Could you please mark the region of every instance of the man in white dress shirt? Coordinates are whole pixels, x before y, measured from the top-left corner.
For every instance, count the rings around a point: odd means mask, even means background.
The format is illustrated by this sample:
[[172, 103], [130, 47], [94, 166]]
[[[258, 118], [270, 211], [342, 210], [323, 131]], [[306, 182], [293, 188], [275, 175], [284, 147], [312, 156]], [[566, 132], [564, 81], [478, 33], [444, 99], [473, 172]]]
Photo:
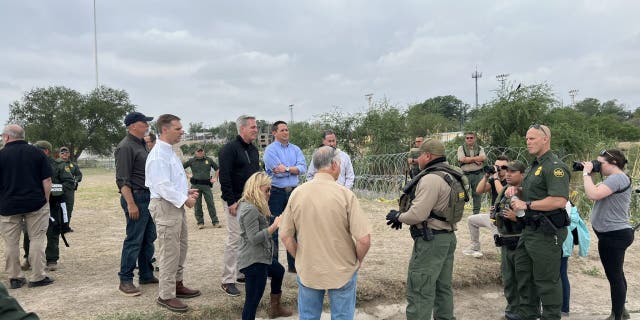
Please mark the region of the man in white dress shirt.
[[[354, 184], [355, 176], [352, 164], [349, 155], [341, 150], [337, 149], [337, 138], [335, 132], [331, 130], [324, 130], [323, 135], [322, 146], [330, 146], [338, 150], [341, 162], [341, 169], [339, 177], [336, 181], [347, 188], [351, 190]], [[312, 180], [316, 172], [316, 171], [313, 165], [313, 158], [308, 167], [307, 176], [307, 180]]]
[[195, 189], [189, 190], [185, 173], [181, 162], [171, 147], [180, 141], [184, 131], [178, 117], [170, 114], [164, 114], [158, 118], [157, 125], [160, 136], [156, 144], [147, 157], [145, 169], [145, 185], [149, 188], [151, 195], [149, 209], [156, 225], [158, 237], [158, 250], [157, 255], [159, 263], [159, 293], [158, 304], [175, 312], [186, 312], [189, 307], [177, 298], [192, 298], [200, 295], [200, 291], [187, 288], [183, 284], [183, 273], [188, 245], [188, 232], [184, 205], [192, 209], [198, 195]]

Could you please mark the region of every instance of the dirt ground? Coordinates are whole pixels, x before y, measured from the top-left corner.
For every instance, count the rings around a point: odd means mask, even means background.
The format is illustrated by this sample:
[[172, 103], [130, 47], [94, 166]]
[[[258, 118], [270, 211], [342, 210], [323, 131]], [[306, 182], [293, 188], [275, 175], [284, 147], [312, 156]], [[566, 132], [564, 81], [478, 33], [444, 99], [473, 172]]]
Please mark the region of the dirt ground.
[[[156, 306], [157, 285], [142, 285], [143, 294], [138, 297], [125, 297], [117, 291], [120, 256], [125, 227], [125, 220], [121, 209], [112, 171], [87, 169], [77, 194], [72, 226], [75, 232], [68, 235], [71, 248], [62, 247], [58, 270], [48, 273], [56, 280], [53, 285], [33, 289], [25, 287], [9, 291], [26, 310], [35, 312], [43, 319], [239, 319], [243, 301], [242, 297], [228, 297], [219, 289], [226, 229], [209, 227], [197, 230], [192, 210], [188, 210], [189, 226], [189, 247], [184, 284], [202, 290], [202, 296], [186, 301], [192, 310], [184, 316], [175, 315]], [[363, 207], [369, 214], [373, 229], [371, 249], [359, 274], [358, 285], [358, 319], [404, 319], [406, 272], [412, 243], [407, 230], [390, 230], [384, 222], [384, 216], [394, 203], [369, 200], [361, 200]], [[488, 232], [483, 230], [481, 239], [485, 256], [479, 259], [465, 256], [461, 253], [469, 244], [465, 217], [459, 226], [454, 275], [455, 297], [455, 312], [458, 319], [500, 319], [506, 304], [499, 285], [499, 255]], [[592, 234], [592, 246], [588, 257], [580, 258], [574, 256], [569, 259], [569, 275], [572, 286], [571, 311], [573, 319], [586, 319], [605, 318], [610, 308], [609, 289], [597, 252], [597, 241]], [[625, 267], [629, 290], [627, 308], [631, 311], [640, 312], [640, 246], [637, 240], [627, 252]], [[295, 276], [287, 274], [284, 285], [284, 302], [293, 306], [296, 298]], [[214, 186], [217, 210], [222, 213], [218, 185]], [[263, 300], [258, 316], [266, 317], [265, 307], [268, 299]], [[7, 274], [1, 273], [0, 280], [8, 285]], [[0, 246], [0, 255], [4, 257], [4, 242]], [[285, 253], [280, 252], [281, 262], [285, 262]], [[226, 219], [219, 215], [224, 226]]]

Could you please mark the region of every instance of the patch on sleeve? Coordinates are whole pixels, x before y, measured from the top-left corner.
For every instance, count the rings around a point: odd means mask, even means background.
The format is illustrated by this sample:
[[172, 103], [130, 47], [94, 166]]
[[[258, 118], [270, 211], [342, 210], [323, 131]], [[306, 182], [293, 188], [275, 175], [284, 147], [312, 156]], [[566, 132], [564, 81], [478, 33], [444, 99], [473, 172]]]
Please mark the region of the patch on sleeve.
[[554, 169], [553, 173], [555, 177], [564, 177], [564, 170], [561, 169], [561, 168], [558, 168]]

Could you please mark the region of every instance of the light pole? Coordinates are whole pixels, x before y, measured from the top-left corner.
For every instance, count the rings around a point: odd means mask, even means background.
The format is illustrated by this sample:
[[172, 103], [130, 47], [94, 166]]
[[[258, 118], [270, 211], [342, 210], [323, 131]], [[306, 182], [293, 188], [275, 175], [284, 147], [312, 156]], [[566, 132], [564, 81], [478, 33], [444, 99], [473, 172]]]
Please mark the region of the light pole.
[[477, 70], [477, 66], [476, 65], [476, 70], [472, 73], [472, 77], [475, 81], [475, 106], [478, 107], [478, 79], [482, 77], [482, 72], [478, 72]]
[[93, 6], [94, 26], [94, 55], [95, 69], [96, 85], [96, 89], [99, 88], [99, 84], [98, 65], [98, 58], [97, 37], [97, 20], [96, 15], [96, 0], [93, 0]]
[[572, 106], [575, 106], [575, 98], [577, 95], [579, 91], [580, 90], [575, 89], [571, 89], [570, 91], [569, 89], [569, 94], [571, 97], [571, 102]]
[[505, 87], [505, 83], [510, 74], [498, 74], [496, 77], [496, 78], [501, 84], [501, 91], [504, 91]]
[[290, 104], [289, 106], [290, 116], [290, 124], [293, 124], [293, 110], [294, 104]]
[[368, 102], [368, 108], [371, 109], [372, 105], [372, 101], [373, 93], [369, 93], [364, 95], [366, 98]]

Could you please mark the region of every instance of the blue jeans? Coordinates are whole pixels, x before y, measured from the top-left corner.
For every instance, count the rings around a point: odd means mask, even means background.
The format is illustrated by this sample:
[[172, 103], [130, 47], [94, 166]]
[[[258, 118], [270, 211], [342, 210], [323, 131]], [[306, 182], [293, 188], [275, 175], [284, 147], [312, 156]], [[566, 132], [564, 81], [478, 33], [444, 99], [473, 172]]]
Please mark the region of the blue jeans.
[[[331, 320], [354, 320], [356, 300], [356, 291], [357, 271], [353, 276], [343, 287], [336, 289], [327, 289], [330, 301]], [[302, 284], [299, 277], [297, 277], [298, 289], [298, 305], [299, 319], [304, 320], [319, 320], [321, 315], [325, 290], [320, 290], [307, 287]]]
[[120, 281], [125, 282], [133, 282], [134, 270], [137, 262], [139, 269], [139, 280], [148, 280], [153, 278], [153, 267], [151, 261], [154, 254], [154, 247], [153, 243], [157, 237], [155, 225], [148, 209], [150, 198], [150, 192], [138, 192], [133, 194], [134, 201], [139, 209], [139, 216], [138, 220], [133, 220], [129, 218], [129, 214], [126, 202], [122, 196], [120, 200], [126, 219], [126, 237], [123, 244], [121, 259], [121, 265], [119, 275]]
[[268, 275], [271, 277], [271, 294], [281, 294], [281, 287], [284, 274], [284, 268], [281, 264], [277, 263], [269, 265], [261, 263], [255, 263], [240, 270], [245, 276], [245, 301], [242, 313], [242, 320], [251, 320], [255, 319], [257, 309], [265, 288]]
[[563, 301], [561, 311], [564, 312], [569, 313], [570, 291], [570, 285], [567, 272], [568, 268], [568, 257], [562, 257], [561, 260], [560, 272], [560, 276], [562, 281], [563, 289]]
[[[271, 188], [271, 193], [268, 204], [272, 215], [270, 219], [272, 224], [276, 216], [280, 216], [284, 210], [288, 202], [290, 194], [292, 194], [280, 189]], [[273, 254], [273, 260], [274, 262], [278, 261], [279, 250], [278, 231], [276, 230], [272, 235], [274, 243]], [[295, 259], [287, 251], [287, 264], [289, 269], [291, 270], [295, 269]]]

